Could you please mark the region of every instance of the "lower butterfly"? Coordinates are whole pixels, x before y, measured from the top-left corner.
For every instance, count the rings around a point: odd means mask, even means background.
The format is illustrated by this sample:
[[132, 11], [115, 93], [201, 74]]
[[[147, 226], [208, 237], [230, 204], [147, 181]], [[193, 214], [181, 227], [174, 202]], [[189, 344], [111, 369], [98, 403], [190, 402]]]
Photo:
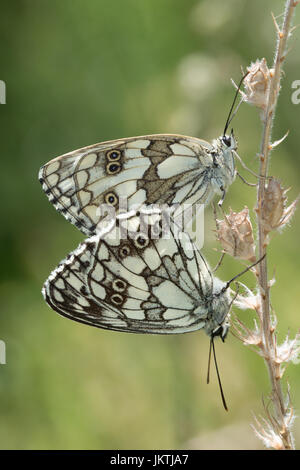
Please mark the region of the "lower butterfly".
[[172, 227], [166, 233], [162, 228], [161, 222], [155, 222], [156, 232], [155, 238], [151, 229], [155, 226], [150, 224], [146, 230], [139, 230], [139, 218], [135, 217], [131, 219], [127, 238], [123, 238], [121, 226], [117, 225], [102, 238], [96, 235], [86, 240], [59, 265], [50, 275], [43, 288], [43, 296], [52, 309], [73, 320], [101, 328], [125, 332], [163, 334], [184, 333], [202, 329], [211, 337], [220, 336], [224, 341], [229, 327], [228, 316], [232, 302], [227, 284], [214, 277], [207, 263], [187, 234]]
[[[45, 299], [51, 308], [67, 318], [96, 327], [123, 332], [151, 334], [167, 334], [186, 333], [203, 329], [210, 338], [209, 365], [212, 350], [213, 353], [223, 406], [227, 410], [216, 359], [213, 337], [220, 336], [223, 342], [229, 330], [229, 313], [236, 296], [231, 300], [230, 283], [253, 266], [249, 267], [226, 283], [214, 277], [206, 261], [191, 240], [188, 234], [179, 230], [177, 225], [168, 226], [166, 231], [161, 216], [149, 214], [148, 220], [152, 218], [152, 222], [142, 226], [139, 217], [135, 216], [128, 221], [123, 219], [103, 236], [99, 234], [87, 239], [61, 263], [51, 274], [45, 283], [42, 292]], [[122, 223], [126, 224], [125, 238]], [[207, 380], [209, 383], [209, 366]]]

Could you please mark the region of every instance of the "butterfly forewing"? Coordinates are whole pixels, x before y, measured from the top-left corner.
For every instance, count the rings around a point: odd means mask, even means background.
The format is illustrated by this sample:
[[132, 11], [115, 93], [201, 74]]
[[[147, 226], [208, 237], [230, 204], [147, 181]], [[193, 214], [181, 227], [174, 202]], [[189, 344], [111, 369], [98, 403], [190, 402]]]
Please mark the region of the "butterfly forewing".
[[[177, 135], [149, 135], [100, 143], [71, 152], [52, 160], [41, 168], [39, 178], [49, 199], [58, 210], [84, 233], [91, 236], [97, 233], [97, 228], [105, 216], [100, 210], [103, 204], [113, 207], [116, 211], [137, 209], [144, 204], [196, 204], [207, 204], [216, 192], [223, 191], [227, 184], [231, 183], [235, 175], [234, 164], [230, 154], [230, 165], [227, 169], [222, 159], [218, 167], [216, 156], [223, 157], [222, 152], [216, 150], [210, 143], [195, 138]], [[122, 201], [126, 197], [126, 207], [122, 209]]]

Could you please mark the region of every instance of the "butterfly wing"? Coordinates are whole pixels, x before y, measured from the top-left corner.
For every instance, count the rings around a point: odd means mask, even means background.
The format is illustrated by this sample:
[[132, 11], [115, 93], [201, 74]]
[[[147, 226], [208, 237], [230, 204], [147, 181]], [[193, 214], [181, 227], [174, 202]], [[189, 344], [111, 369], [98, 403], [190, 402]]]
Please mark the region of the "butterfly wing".
[[206, 326], [208, 311], [205, 300], [212, 295], [213, 283], [212, 276], [204, 259], [192, 243], [188, 235], [181, 232], [181, 239], [175, 238], [174, 233], [170, 232], [170, 238], [148, 239], [142, 243], [139, 237], [122, 239], [120, 229], [116, 228], [102, 239], [98, 234], [86, 240], [55, 269], [44, 285], [43, 294], [48, 304], [60, 314], [77, 321], [101, 328], [127, 332], [164, 334], [183, 333], [197, 330]]
[[144, 204], [203, 203], [207, 204], [211, 199], [214, 193], [211, 183], [210, 173], [212, 164], [212, 158], [208, 151], [212, 149], [209, 143], [195, 138], [176, 135], [151, 135], [129, 138], [100, 143], [74, 151], [53, 159], [40, 169], [39, 178], [45, 192], [52, 203], [69, 221], [75, 225], [84, 233], [90, 236], [95, 234], [98, 223], [104, 218], [106, 214], [101, 214], [99, 208], [103, 204], [114, 207], [117, 212], [122, 208], [122, 198], [127, 197], [127, 205], [124, 210], [136, 209]]

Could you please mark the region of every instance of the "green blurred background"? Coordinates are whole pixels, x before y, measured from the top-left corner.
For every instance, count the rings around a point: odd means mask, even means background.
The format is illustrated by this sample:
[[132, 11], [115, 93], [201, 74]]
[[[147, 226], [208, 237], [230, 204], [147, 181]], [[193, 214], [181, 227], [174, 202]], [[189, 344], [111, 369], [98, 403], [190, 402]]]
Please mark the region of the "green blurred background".
[[[230, 411], [223, 411], [214, 370], [210, 386], [205, 383], [209, 341], [203, 332], [172, 337], [123, 334], [91, 328], [61, 317], [48, 308], [40, 293], [43, 282], [61, 259], [78, 245], [84, 237], [50, 205], [37, 179], [39, 167], [57, 155], [104, 140], [154, 133], [181, 133], [210, 140], [221, 134], [234, 92], [230, 79], [240, 80], [240, 68], [261, 57], [273, 60], [275, 35], [271, 12], [277, 15], [283, 11], [283, 1], [209, 0], [1, 0], [1, 78], [7, 84], [7, 105], [0, 105], [1, 153], [1, 302], [0, 338], [6, 342], [8, 364], [0, 366], [0, 448], [7, 449], [99, 449], [262, 448], [251, 429], [252, 413], [262, 414], [262, 394], [268, 403], [269, 382], [263, 361], [230, 334], [225, 344], [216, 344], [224, 388]], [[276, 268], [276, 284], [272, 290], [272, 304], [279, 318], [278, 339], [283, 340], [289, 329], [293, 336], [299, 327], [299, 249], [300, 219], [298, 213], [284, 234], [275, 236], [270, 248], [270, 269]], [[272, 174], [279, 175], [284, 186], [291, 186], [290, 199], [299, 193], [299, 107], [291, 102], [292, 82], [300, 78], [299, 55], [299, 30], [296, 30], [290, 44], [273, 136], [277, 140], [289, 129], [289, 137], [272, 155]], [[257, 110], [243, 104], [234, 122], [234, 129], [239, 142], [239, 151], [247, 165], [256, 170], [261, 128]], [[246, 205], [253, 209], [256, 191], [237, 180], [230, 189], [224, 207], [240, 210]], [[205, 253], [212, 266], [218, 259], [211, 212], [207, 209]], [[286, 374], [297, 415], [300, 407], [300, 374], [296, 366], [291, 365]], [[218, 273], [225, 281], [241, 270], [239, 262], [227, 258]], [[238, 312], [241, 319], [251, 323], [251, 311]], [[296, 442], [300, 443], [300, 419], [295, 424]], [[253, 287], [253, 279], [249, 274], [243, 280]], [[299, 7], [294, 24], [300, 23]], [[242, 170], [248, 180], [254, 179]]]

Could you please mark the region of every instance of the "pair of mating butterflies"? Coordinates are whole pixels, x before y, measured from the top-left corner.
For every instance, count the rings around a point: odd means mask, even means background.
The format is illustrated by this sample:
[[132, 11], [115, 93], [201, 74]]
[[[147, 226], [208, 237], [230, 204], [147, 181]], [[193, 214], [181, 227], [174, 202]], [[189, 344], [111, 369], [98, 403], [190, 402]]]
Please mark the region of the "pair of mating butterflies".
[[[42, 290], [46, 302], [57, 312], [71, 319], [97, 327], [124, 332], [165, 334], [190, 332], [203, 328], [210, 337], [219, 336], [224, 339], [228, 330], [228, 315], [232, 301], [229, 294], [229, 285], [214, 277], [204, 258], [191, 241], [188, 234], [171, 228], [165, 238], [160, 220], [157, 225], [160, 236], [152, 238], [149, 232], [138, 231], [139, 219], [135, 215], [126, 239], [122, 237], [122, 219], [118, 219], [121, 198], [127, 196], [127, 211], [139, 208], [146, 204], [178, 204], [184, 209], [184, 204], [208, 204], [216, 193], [224, 197], [227, 188], [234, 180], [236, 173], [233, 153], [237, 147], [233, 132], [229, 137], [225, 133], [211, 143], [195, 138], [176, 135], [151, 135], [104, 142], [77, 150], [54, 159], [41, 168], [39, 178], [44, 190], [52, 204], [72, 223], [89, 237], [52, 272]], [[102, 204], [113, 207], [117, 215], [117, 222], [112, 230], [103, 235], [102, 227], [103, 215], [99, 209]]]

